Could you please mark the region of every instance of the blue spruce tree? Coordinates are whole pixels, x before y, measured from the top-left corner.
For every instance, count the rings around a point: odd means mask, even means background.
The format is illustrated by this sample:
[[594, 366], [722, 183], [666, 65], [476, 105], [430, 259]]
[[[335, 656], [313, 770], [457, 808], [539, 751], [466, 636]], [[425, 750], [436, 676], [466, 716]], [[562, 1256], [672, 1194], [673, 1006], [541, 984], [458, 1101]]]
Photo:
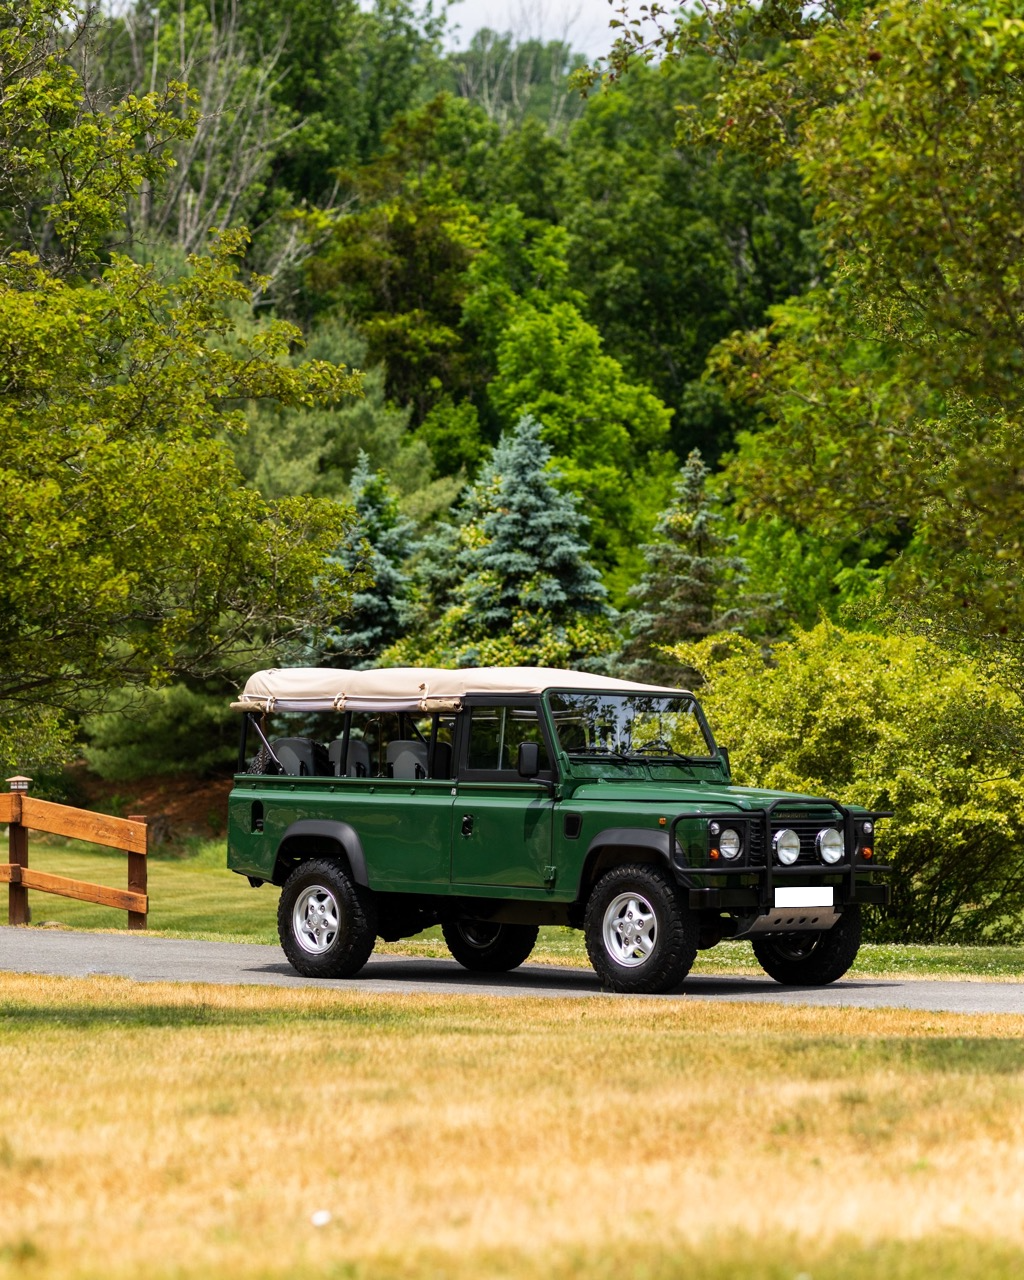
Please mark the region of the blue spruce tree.
[[579, 511], [576, 498], [557, 489], [558, 473], [549, 468], [551, 452], [535, 419], [524, 416], [511, 434], [504, 434], [461, 505], [452, 513], [456, 522], [438, 531], [425, 551], [421, 574], [420, 613], [415, 630], [388, 654], [388, 660], [453, 665], [598, 665], [609, 648], [611, 612], [599, 573], [587, 560], [586, 519]]
[[552, 451], [542, 439], [540, 424], [531, 417], [522, 417], [511, 435], [503, 435], [470, 494], [468, 529], [471, 533], [458, 559], [464, 576], [458, 593], [472, 612], [474, 629], [480, 634], [498, 636], [509, 628], [515, 615], [523, 610], [544, 613], [552, 625], [565, 627], [582, 615], [607, 616], [607, 592], [596, 569], [587, 561], [588, 544], [584, 535], [590, 522], [579, 512], [576, 498], [559, 491], [554, 482], [559, 474], [548, 467]]

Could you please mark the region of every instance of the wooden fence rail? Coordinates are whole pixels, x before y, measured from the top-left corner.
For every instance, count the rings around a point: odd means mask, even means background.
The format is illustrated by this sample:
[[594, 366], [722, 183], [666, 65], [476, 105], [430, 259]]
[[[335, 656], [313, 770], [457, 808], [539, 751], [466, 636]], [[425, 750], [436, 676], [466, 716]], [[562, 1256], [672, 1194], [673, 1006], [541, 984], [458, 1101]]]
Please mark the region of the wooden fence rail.
[[[148, 909], [147, 875], [148, 831], [145, 817], [118, 818], [32, 798], [22, 790], [0, 795], [0, 825], [9, 825], [9, 861], [0, 865], [0, 882], [9, 884], [8, 921], [12, 925], [29, 923], [28, 890], [32, 889], [128, 911], [128, 929], [146, 929]], [[111, 847], [126, 852], [128, 860], [128, 889], [121, 890], [33, 870], [29, 866], [28, 833], [30, 829]]]

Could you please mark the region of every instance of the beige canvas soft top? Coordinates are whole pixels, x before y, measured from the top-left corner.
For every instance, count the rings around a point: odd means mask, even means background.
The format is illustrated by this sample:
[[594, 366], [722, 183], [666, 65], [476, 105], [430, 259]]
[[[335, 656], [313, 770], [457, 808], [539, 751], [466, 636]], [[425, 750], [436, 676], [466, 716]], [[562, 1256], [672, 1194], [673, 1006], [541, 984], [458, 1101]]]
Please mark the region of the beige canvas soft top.
[[232, 709], [267, 711], [423, 711], [458, 710], [466, 694], [537, 694], [547, 689], [559, 689], [615, 693], [677, 693], [681, 690], [556, 668], [534, 667], [492, 667], [453, 669], [431, 668], [386, 668], [359, 670], [312, 667], [262, 670], [252, 675]]

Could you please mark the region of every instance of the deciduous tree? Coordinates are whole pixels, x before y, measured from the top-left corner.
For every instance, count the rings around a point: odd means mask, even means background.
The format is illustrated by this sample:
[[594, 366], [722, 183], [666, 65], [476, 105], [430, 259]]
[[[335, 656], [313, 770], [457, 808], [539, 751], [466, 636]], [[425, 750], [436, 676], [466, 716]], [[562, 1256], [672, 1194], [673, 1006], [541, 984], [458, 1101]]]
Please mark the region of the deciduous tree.
[[585, 297], [584, 312], [601, 333], [606, 351], [622, 363], [629, 377], [646, 385], [674, 410], [670, 441], [680, 461], [696, 446], [712, 465], [729, 446], [735, 421], [743, 422], [742, 407], [709, 397], [700, 381], [708, 351], [729, 333], [762, 325], [767, 307], [805, 290], [822, 269], [809, 232], [812, 211], [793, 162], [767, 169], [751, 157], [714, 139], [677, 136], [681, 106], [688, 106], [703, 120], [719, 86], [719, 73], [709, 59], [696, 54], [676, 62], [667, 59], [655, 69], [638, 67], [605, 92], [590, 96], [586, 111], [569, 136], [559, 214], [569, 236], [567, 253], [572, 279]]
[[578, 494], [592, 522], [594, 557], [607, 573], [615, 596], [622, 594], [636, 567], [636, 546], [669, 491], [673, 459], [667, 448], [670, 411], [643, 385], [629, 380], [618, 361], [604, 353], [600, 334], [569, 301], [544, 307], [520, 300], [514, 310], [498, 345], [496, 374], [487, 391], [492, 407], [506, 420], [519, 410], [539, 420], [547, 443], [568, 487]]
[[[158, 681], [180, 671], [202, 672], [339, 613], [353, 585], [339, 566], [325, 566], [325, 557], [342, 539], [351, 517], [345, 506], [298, 497], [271, 503], [242, 484], [224, 435], [244, 429], [243, 403], [268, 398], [305, 406], [358, 393], [359, 378], [323, 361], [292, 368], [285, 357], [301, 336], [293, 326], [268, 322], [236, 335], [229, 310], [251, 298], [252, 284], [239, 279], [235, 262], [247, 243], [243, 232], [225, 233], [206, 256], [192, 255], [185, 276], [166, 284], [152, 270], [115, 255], [100, 269], [103, 241], [143, 182], [158, 177], [164, 155], [139, 135], [140, 110], [159, 136], [181, 126], [155, 98], [89, 113], [63, 46], [70, 8], [44, 0], [0, 7], [4, 92], [0, 96], [2, 127], [11, 145], [2, 158], [6, 190], [18, 198], [0, 259], [0, 479], [5, 517], [0, 526], [0, 702], [4, 759], [18, 768], [61, 750], [67, 717], [97, 703], [110, 688]], [[57, 271], [11, 242], [47, 227]]]
[[1017, 140], [1024, 135], [1024, 26], [1015, 0], [901, 0], [883, 7], [839, 0], [818, 6], [730, 1], [706, 6], [703, 19], [665, 31], [674, 55], [699, 51], [723, 68], [710, 133], [760, 155], [766, 164], [795, 161], [816, 205], [815, 230], [832, 271], [817, 291], [776, 311], [767, 330], [727, 342], [716, 363], [733, 392], [762, 410], [763, 427], [742, 444], [733, 474], [748, 512], [779, 507], [819, 531], [848, 536], [876, 530], [903, 550], [891, 578], [903, 607], [980, 647], [1024, 632], [1024, 455], [1022, 209]]

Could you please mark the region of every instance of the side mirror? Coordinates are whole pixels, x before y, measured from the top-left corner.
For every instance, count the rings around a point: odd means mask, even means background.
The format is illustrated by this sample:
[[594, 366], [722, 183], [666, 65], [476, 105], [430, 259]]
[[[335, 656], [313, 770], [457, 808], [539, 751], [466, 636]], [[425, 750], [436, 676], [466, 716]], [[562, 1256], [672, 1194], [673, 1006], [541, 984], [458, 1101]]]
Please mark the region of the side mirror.
[[718, 749], [718, 753], [724, 764], [728, 776], [731, 777], [731, 766], [729, 749], [728, 747], [719, 745]]
[[525, 779], [531, 779], [536, 777], [540, 770], [540, 748], [537, 742], [522, 742], [519, 746], [518, 752], [517, 771], [519, 776]]

